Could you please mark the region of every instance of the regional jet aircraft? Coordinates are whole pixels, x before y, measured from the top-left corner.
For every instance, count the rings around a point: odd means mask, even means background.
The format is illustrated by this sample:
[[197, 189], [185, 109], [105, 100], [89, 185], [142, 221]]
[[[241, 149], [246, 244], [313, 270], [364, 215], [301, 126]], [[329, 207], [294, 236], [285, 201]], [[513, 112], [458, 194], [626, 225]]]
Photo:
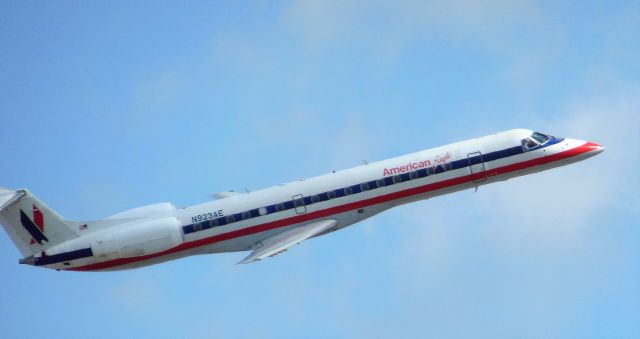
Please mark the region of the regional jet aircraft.
[[125, 211], [97, 221], [72, 221], [66, 220], [26, 190], [0, 190], [0, 222], [23, 256], [19, 263], [61, 270], [82, 271], [117, 270], [135, 268], [197, 254], [243, 251], [251, 251], [240, 263], [249, 263], [276, 255], [309, 238], [326, 234], [351, 225], [395, 206], [492, 183], [565, 165], [586, 159], [602, 152], [605, 148], [595, 143], [572, 139], [560, 138], [524, 129], [516, 129], [451, 144], [357, 167], [248, 193], [225, 192], [217, 194], [217, 200], [178, 210], [172, 203], [160, 203]]

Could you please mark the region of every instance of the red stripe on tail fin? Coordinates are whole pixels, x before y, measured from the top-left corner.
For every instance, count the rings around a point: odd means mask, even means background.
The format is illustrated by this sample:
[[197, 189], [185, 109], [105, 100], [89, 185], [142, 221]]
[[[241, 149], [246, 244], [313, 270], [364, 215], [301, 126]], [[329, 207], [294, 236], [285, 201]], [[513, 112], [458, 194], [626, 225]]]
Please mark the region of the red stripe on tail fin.
[[[43, 232], [44, 232], [44, 218], [43, 214], [40, 210], [36, 205], [32, 205], [33, 207], [33, 213], [34, 217], [33, 217], [35, 225]], [[35, 244], [35, 239], [31, 239], [30, 244], [31, 245]]]
[[34, 222], [38, 227], [42, 231], [44, 232], [44, 218], [43, 214], [40, 210], [36, 205], [33, 205], [34, 221]]

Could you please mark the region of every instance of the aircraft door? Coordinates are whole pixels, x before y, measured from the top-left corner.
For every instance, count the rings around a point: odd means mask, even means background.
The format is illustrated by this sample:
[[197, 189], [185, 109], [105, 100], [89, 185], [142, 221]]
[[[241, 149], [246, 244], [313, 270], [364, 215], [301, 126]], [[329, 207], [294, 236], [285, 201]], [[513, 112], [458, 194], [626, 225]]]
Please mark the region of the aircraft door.
[[[485, 174], [485, 166], [483, 156], [481, 152], [477, 151], [478, 152], [469, 153], [467, 156], [469, 166], [470, 174], [474, 175], [480, 173]], [[486, 174], [481, 176], [476, 176], [472, 182], [480, 182], [486, 180]]]
[[303, 195], [302, 194], [298, 194], [293, 196], [292, 199], [296, 214], [301, 214], [306, 213], [306, 208]]

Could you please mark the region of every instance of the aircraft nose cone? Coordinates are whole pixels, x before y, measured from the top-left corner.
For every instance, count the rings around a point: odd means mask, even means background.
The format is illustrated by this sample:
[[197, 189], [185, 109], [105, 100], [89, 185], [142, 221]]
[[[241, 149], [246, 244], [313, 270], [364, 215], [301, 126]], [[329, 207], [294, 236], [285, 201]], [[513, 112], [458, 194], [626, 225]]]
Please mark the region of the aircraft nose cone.
[[588, 142], [582, 146], [585, 150], [594, 155], [596, 155], [603, 152], [605, 149], [605, 147], [599, 144], [591, 142]]

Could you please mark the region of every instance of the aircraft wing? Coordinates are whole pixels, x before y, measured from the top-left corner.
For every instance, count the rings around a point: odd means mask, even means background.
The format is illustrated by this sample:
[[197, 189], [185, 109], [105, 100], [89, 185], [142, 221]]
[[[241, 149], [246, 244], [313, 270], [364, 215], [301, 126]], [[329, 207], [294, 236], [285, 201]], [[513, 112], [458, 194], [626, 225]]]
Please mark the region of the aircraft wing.
[[275, 255], [288, 249], [288, 248], [305, 240], [321, 233], [337, 224], [337, 220], [324, 220], [315, 222], [280, 233], [257, 243], [253, 246], [251, 254], [237, 264], [249, 263]]
[[227, 198], [240, 195], [244, 193], [242, 193], [231, 191], [226, 191], [224, 192], [217, 192], [210, 195], [214, 200], [226, 199]]

